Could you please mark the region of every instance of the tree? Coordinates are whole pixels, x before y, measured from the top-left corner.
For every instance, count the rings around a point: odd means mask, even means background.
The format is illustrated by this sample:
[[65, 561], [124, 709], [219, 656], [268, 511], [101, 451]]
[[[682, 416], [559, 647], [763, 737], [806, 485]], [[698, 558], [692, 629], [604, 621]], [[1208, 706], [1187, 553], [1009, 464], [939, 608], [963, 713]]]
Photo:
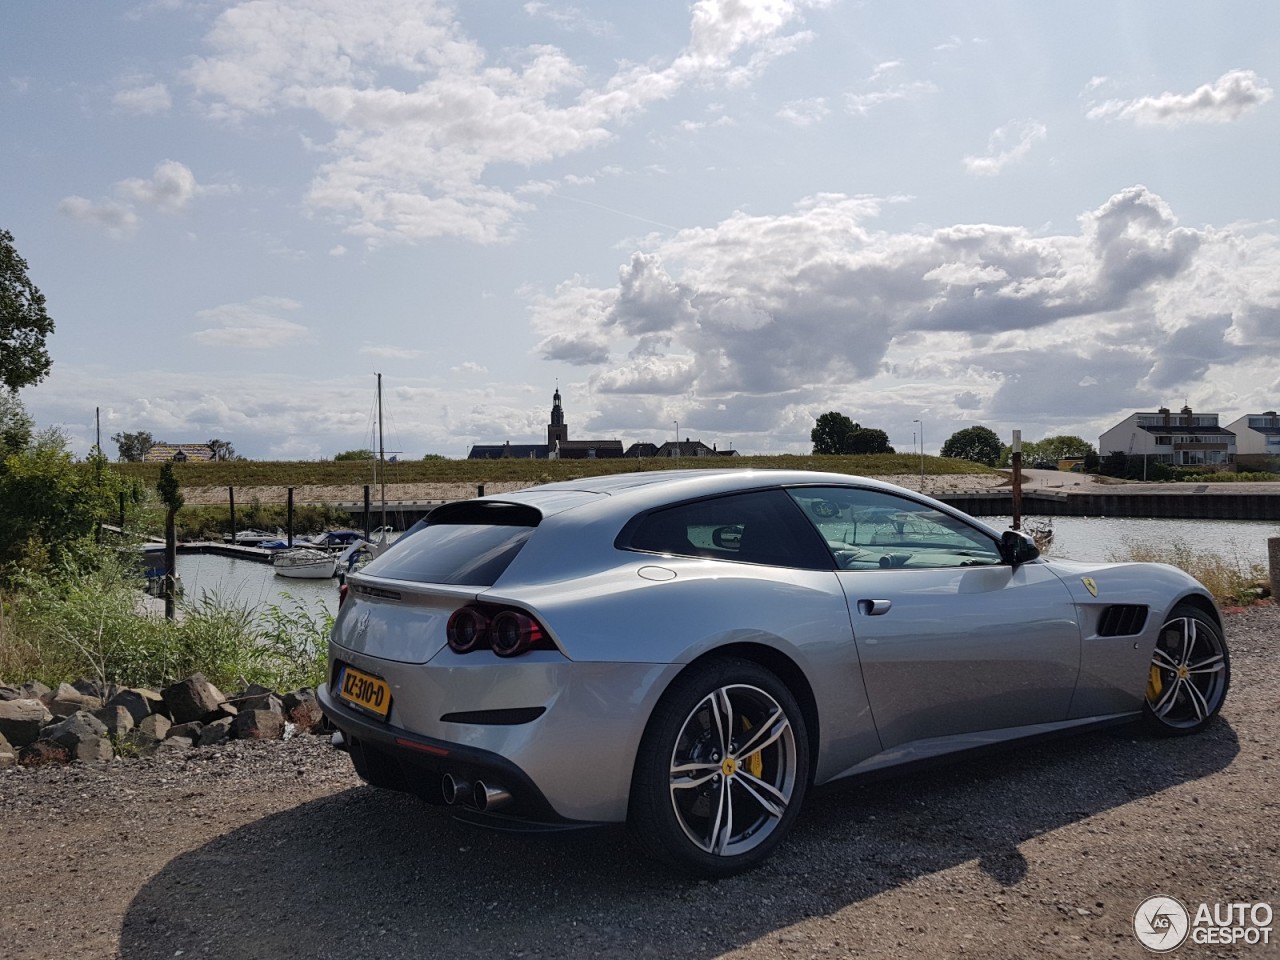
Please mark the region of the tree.
[[115, 433], [110, 439], [118, 445], [119, 455], [118, 460], [125, 462], [141, 462], [146, 452], [155, 444], [151, 433], [144, 431]]
[[33, 432], [21, 448], [10, 452], [0, 460], [0, 502], [6, 505], [0, 512], [0, 579], [17, 564], [37, 567], [43, 562], [81, 566], [93, 552], [93, 535], [98, 523], [112, 512], [121, 493], [129, 494], [128, 481], [110, 470], [87, 469], [75, 463], [66, 448], [66, 439], [57, 428]]
[[33, 422], [16, 394], [0, 389], [0, 462], [10, 455], [20, 452], [28, 446], [32, 438]]
[[943, 444], [940, 453], [944, 457], [964, 459], [994, 467], [1001, 454], [1002, 446], [998, 435], [988, 428], [976, 425], [956, 432]]
[[373, 452], [367, 449], [360, 449], [356, 450], [351, 450], [336, 454], [333, 458], [335, 462], [350, 461], [367, 461], [375, 459]]
[[835, 411], [831, 411], [818, 417], [811, 433], [814, 454], [840, 454], [849, 452], [852, 436], [857, 426], [845, 415]]
[[208, 441], [208, 445], [213, 451], [213, 459], [216, 461], [230, 461], [241, 459], [237, 456], [231, 443], [218, 439], [212, 439]]
[[882, 430], [871, 428], [862, 428], [855, 423], [854, 432], [851, 438], [851, 448], [848, 452], [858, 454], [894, 453], [894, 449], [888, 444], [888, 435]]
[[1079, 437], [1069, 435], [1048, 436], [1038, 442], [1036, 451], [1038, 459], [1055, 461], [1068, 458], [1084, 458], [1095, 451], [1091, 444]]
[[45, 310], [45, 298], [27, 276], [27, 262], [16, 252], [13, 235], [8, 230], [0, 230], [0, 385], [11, 392], [39, 382], [48, 374], [52, 362], [46, 347], [46, 338], [54, 331], [54, 323]]

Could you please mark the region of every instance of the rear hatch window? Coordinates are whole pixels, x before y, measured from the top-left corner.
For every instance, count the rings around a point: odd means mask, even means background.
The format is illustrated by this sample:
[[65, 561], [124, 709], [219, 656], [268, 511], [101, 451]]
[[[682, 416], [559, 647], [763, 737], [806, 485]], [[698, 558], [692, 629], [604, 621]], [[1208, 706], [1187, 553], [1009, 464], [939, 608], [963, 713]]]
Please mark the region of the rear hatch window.
[[464, 501], [439, 507], [364, 568], [360, 573], [375, 577], [422, 583], [492, 586], [506, 569], [541, 520], [541, 512], [527, 505], [486, 501]]

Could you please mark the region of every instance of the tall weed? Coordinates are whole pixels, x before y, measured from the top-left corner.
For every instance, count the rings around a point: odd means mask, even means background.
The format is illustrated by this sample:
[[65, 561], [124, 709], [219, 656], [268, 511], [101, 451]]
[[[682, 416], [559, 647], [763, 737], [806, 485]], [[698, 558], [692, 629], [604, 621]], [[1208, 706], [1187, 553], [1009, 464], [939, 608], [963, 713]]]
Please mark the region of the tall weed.
[[1264, 564], [1243, 559], [1235, 552], [1225, 553], [1198, 547], [1184, 537], [1173, 537], [1160, 543], [1142, 542], [1131, 539], [1122, 540], [1122, 548], [1112, 552], [1108, 559], [1115, 561], [1132, 561], [1165, 563], [1179, 568], [1196, 578], [1219, 602], [1232, 604], [1247, 603], [1257, 599], [1257, 586], [1267, 581], [1267, 572]]

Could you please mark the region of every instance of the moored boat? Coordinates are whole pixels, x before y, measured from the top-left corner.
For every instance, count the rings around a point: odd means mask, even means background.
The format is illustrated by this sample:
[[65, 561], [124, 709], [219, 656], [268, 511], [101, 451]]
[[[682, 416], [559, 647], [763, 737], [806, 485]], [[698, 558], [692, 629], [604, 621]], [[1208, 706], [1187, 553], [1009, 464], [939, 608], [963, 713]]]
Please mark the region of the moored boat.
[[324, 579], [333, 577], [337, 567], [337, 558], [332, 554], [317, 550], [303, 548], [291, 550], [276, 554], [272, 559], [273, 568], [277, 575], [302, 579]]

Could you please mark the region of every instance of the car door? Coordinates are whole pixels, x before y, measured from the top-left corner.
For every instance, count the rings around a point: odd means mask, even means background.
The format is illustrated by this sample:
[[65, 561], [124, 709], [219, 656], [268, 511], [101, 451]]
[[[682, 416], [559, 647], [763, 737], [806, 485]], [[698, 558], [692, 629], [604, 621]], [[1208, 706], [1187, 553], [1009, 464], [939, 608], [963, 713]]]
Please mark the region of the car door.
[[833, 553], [849, 609], [871, 711], [884, 749], [919, 740], [1065, 720], [1080, 668], [1081, 637], [1073, 601], [1064, 585], [1045, 565], [1032, 562], [1013, 567], [1003, 561], [996, 541], [985, 531], [952, 514], [891, 492], [855, 487], [799, 487], [789, 491]]

